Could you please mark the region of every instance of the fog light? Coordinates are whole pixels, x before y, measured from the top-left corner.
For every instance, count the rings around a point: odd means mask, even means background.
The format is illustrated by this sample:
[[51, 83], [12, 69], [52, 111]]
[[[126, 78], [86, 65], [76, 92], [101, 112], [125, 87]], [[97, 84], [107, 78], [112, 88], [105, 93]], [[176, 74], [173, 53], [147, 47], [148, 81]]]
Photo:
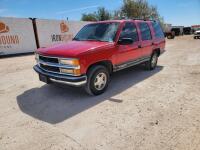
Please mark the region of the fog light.
[[62, 73], [71, 74], [77, 76], [81, 75], [80, 74], [80, 69], [68, 69], [60, 68], [60, 72]]
[[73, 70], [71, 69], [66, 69], [60, 68], [60, 72], [62, 73], [73, 74]]

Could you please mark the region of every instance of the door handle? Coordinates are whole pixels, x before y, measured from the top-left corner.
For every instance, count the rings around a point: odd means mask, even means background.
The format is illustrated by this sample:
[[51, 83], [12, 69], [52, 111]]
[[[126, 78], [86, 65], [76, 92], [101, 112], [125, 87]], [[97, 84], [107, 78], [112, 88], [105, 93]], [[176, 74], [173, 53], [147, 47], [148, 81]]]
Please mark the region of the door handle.
[[152, 42], [152, 45], [154, 45], [154, 42]]

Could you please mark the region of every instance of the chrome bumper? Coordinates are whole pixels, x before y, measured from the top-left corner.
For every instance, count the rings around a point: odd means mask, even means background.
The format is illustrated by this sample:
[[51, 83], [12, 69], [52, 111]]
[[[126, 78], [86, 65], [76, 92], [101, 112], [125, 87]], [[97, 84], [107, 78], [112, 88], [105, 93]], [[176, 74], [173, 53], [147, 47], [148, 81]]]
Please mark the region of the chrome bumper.
[[36, 65], [32, 68], [40, 75], [46, 76], [50, 81], [59, 83], [63, 83], [71, 86], [75, 86], [79, 87], [82, 86], [87, 83], [87, 77], [85, 76], [72, 76], [64, 75], [53, 73], [48, 72], [43, 70], [37, 65]]

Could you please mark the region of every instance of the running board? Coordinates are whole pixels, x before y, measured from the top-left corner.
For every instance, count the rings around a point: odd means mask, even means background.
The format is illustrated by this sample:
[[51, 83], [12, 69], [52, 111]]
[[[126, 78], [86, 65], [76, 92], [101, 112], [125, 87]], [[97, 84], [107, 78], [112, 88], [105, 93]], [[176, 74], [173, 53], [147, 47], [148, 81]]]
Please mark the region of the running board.
[[127, 62], [119, 65], [115, 65], [113, 69], [113, 72], [115, 72], [126, 68], [134, 66], [139, 64], [150, 60], [150, 57], [144, 57], [146, 58], [141, 58], [136, 60]]

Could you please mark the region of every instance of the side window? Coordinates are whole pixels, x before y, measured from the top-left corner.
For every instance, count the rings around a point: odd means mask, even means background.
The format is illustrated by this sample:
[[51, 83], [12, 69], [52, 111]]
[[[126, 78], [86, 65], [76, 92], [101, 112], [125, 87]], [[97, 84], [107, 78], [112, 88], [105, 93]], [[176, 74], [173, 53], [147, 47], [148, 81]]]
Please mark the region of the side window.
[[143, 22], [141, 23], [139, 23], [139, 27], [141, 32], [142, 39], [143, 41], [147, 40], [151, 40], [152, 38], [150, 29], [147, 23]]
[[164, 38], [164, 34], [162, 29], [159, 23], [157, 22], [152, 22], [152, 25], [155, 33], [155, 37], [158, 38]]
[[139, 41], [138, 35], [136, 27], [133, 23], [129, 22], [127, 23], [126, 23], [122, 30], [122, 31], [120, 35], [120, 39], [123, 38], [129, 38], [133, 40], [133, 42]]

